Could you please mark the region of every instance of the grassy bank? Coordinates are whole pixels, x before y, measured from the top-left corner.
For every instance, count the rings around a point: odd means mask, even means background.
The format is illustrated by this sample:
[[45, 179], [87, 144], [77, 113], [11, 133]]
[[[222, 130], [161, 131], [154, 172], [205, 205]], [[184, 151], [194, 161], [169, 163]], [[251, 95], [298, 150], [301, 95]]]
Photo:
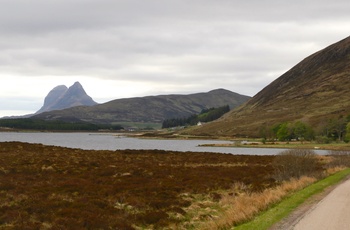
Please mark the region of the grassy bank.
[[212, 219], [207, 222], [202, 224], [199, 229], [210, 230], [229, 229], [231, 225], [236, 225], [247, 221], [248, 220], [252, 219], [261, 212], [267, 209], [272, 205], [280, 201], [287, 196], [303, 188], [316, 181], [316, 179], [311, 177], [304, 177], [283, 182], [281, 185], [271, 188], [265, 190], [261, 192], [256, 192], [252, 193], [246, 192], [237, 196], [231, 196], [227, 194], [220, 202], [220, 205], [223, 210], [217, 217]]
[[247, 230], [245, 229], [254, 230], [252, 229], [261, 230], [268, 229], [274, 224], [281, 220], [289, 214], [305, 201], [312, 196], [321, 192], [328, 187], [334, 185], [338, 183], [349, 175], [350, 175], [350, 168], [346, 168], [348, 169], [343, 170], [313, 184], [298, 192], [297, 192], [263, 213], [249, 222], [233, 228], [236, 230]]
[[321, 144], [310, 142], [300, 143], [302, 142], [279, 142], [262, 144], [264, 143], [257, 141], [250, 141], [252, 142], [247, 142], [243, 144], [242, 143], [222, 144], [205, 144], [200, 146], [205, 147], [224, 147], [257, 148], [271, 148], [292, 149], [313, 149], [332, 150], [350, 150], [350, 144], [348, 143], [339, 143]]

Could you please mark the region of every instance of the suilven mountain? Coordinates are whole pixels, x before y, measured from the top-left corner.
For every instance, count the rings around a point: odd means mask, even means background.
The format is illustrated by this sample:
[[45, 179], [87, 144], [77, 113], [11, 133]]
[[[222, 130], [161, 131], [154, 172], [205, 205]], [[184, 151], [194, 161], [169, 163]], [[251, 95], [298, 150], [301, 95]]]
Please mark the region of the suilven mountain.
[[79, 82], [75, 82], [72, 86], [68, 88], [63, 85], [58, 86], [51, 90], [44, 100], [44, 104], [41, 109], [36, 112], [36, 114], [55, 110], [59, 110], [77, 106], [92, 106], [97, 104], [91, 97], [87, 95], [81, 84]]
[[118, 99], [105, 103], [92, 106], [81, 106], [41, 113], [33, 117], [48, 120], [57, 120], [74, 121], [78, 120], [100, 124], [108, 124], [122, 122], [160, 123], [169, 118], [181, 118], [200, 113], [204, 109], [229, 105], [231, 109], [240, 105], [250, 99], [250, 97], [242, 95], [223, 89], [219, 89], [204, 93], [200, 93], [185, 95], [168, 95], [152, 96], [132, 98]]
[[350, 37], [348, 37], [324, 49], [313, 54], [305, 59], [267, 86], [246, 103], [240, 107], [231, 111], [220, 119], [189, 131], [190, 134], [203, 135], [254, 137], [258, 137], [262, 127], [268, 127], [283, 122], [293, 122], [299, 120], [310, 124], [315, 130], [319, 129], [331, 119], [336, 119], [350, 115]]

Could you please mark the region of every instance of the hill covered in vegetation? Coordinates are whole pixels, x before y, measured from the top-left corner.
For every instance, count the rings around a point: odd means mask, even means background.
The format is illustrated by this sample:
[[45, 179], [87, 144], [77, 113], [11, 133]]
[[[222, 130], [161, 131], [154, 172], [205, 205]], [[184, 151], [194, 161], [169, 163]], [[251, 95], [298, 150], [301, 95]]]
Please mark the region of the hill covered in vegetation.
[[181, 126], [194, 125], [198, 124], [200, 122], [209, 122], [215, 120], [219, 118], [226, 113], [230, 111], [230, 109], [228, 105], [217, 108], [203, 109], [200, 114], [196, 115], [193, 115], [189, 117], [183, 118], [173, 118], [163, 121], [162, 128], [168, 128]]
[[74, 119], [91, 123], [100, 124], [105, 124], [125, 122], [161, 123], [167, 119], [177, 117], [186, 117], [199, 113], [204, 109], [229, 105], [231, 109], [239, 106], [251, 98], [251, 97], [242, 95], [223, 89], [218, 89], [205, 93], [200, 93], [185, 95], [168, 95], [152, 96], [132, 98], [119, 99], [93, 106], [80, 106], [62, 110], [47, 112], [34, 116], [34, 118], [49, 120], [61, 120]]
[[261, 130], [265, 127], [272, 127], [277, 124], [286, 123], [293, 123], [300, 121], [309, 125], [315, 130], [316, 134], [329, 134], [329, 125], [333, 124], [332, 129], [338, 129], [338, 135], [343, 135], [342, 130], [346, 125], [346, 118], [350, 113], [350, 37], [348, 37], [306, 58], [298, 64], [263, 89], [244, 105], [230, 112], [221, 119], [189, 131], [190, 134], [201, 135], [259, 137]]

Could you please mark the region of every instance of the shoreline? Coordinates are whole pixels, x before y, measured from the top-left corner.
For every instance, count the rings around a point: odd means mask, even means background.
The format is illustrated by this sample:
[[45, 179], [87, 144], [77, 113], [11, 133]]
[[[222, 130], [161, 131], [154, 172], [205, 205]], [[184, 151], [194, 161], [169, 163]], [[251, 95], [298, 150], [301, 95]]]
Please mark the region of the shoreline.
[[253, 142], [251, 144], [249, 143], [243, 144], [239, 143], [227, 144], [203, 144], [198, 146], [203, 147], [212, 147], [233, 148], [265, 148], [286, 149], [295, 149], [297, 148], [302, 149], [323, 150], [329, 150], [346, 151], [350, 151], [350, 145], [345, 143], [337, 144], [327, 144], [305, 143], [299, 143], [295, 142], [285, 143], [265, 144], [261, 143]]

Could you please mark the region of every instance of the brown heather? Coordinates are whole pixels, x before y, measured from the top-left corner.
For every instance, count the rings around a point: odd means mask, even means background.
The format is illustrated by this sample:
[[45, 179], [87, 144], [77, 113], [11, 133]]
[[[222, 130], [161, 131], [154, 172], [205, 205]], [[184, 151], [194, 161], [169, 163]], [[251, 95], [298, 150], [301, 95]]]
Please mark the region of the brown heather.
[[83, 150], [14, 142], [0, 143], [0, 229], [182, 229], [195, 228], [195, 224], [220, 213], [220, 201], [225, 193], [235, 183], [247, 184], [245, 192], [253, 193], [275, 186], [272, 164], [274, 156], [254, 156], [189, 152], [185, 153], [155, 150], [141, 151], [132, 150], [118, 151], [103, 151]]
[[[277, 183], [274, 179], [276, 171], [273, 165], [277, 156], [255, 156], [189, 152], [185, 153], [155, 150], [93, 151], [15, 142], [0, 143], [0, 229], [182, 229], [224, 229], [248, 221], [261, 212], [290, 194], [314, 182], [315, 178], [306, 176]], [[344, 162], [348, 162], [349, 152], [325, 156], [315, 156], [324, 169], [316, 168], [320, 177], [344, 169]], [[295, 157], [301, 157], [296, 150]]]

